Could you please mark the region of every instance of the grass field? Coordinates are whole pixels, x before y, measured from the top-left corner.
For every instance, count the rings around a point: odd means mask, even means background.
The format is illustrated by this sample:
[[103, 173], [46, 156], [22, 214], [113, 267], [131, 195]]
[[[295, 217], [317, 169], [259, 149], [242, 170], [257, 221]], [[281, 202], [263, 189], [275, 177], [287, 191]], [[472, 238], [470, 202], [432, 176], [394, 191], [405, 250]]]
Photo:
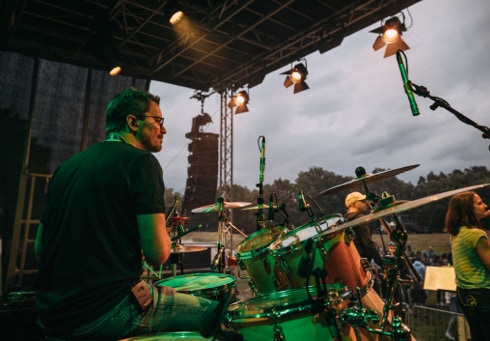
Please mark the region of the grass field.
[[[411, 245], [413, 251], [426, 251], [430, 245], [436, 251], [438, 255], [448, 252], [450, 249], [450, 241], [448, 233], [436, 233], [434, 234], [408, 234], [407, 245]], [[372, 236], [374, 241], [380, 246], [383, 246], [381, 239], [381, 236], [378, 234]], [[383, 235], [384, 245], [387, 246], [390, 241], [390, 237], [387, 235]]]

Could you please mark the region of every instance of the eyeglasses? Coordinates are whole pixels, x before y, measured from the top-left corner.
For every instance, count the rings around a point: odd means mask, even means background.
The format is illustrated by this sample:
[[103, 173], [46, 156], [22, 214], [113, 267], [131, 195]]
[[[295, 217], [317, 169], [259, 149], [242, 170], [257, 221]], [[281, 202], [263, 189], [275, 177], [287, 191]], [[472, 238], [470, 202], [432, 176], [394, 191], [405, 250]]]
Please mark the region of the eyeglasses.
[[134, 115], [138, 118], [142, 118], [144, 119], [148, 118], [152, 118], [156, 121], [155, 122], [159, 124], [160, 128], [163, 128], [164, 124], [164, 118], [162, 117], [154, 116], [138, 115]]

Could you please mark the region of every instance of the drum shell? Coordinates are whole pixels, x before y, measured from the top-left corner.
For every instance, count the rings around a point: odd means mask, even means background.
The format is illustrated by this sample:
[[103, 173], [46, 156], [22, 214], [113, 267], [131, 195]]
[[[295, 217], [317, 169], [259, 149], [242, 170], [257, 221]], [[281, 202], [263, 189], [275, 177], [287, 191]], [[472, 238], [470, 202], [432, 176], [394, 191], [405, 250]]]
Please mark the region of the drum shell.
[[[227, 312], [226, 319], [228, 326], [240, 332], [243, 336], [243, 340], [275, 340], [274, 337], [277, 325], [282, 331], [286, 340], [300, 340], [306, 337], [310, 340], [328, 340], [332, 339], [329, 328], [325, 328], [322, 324], [317, 321], [312, 313], [312, 303], [309, 299], [306, 293], [306, 288], [287, 290], [268, 294], [242, 302], [238, 302], [230, 305]], [[316, 289], [311, 288], [313, 297], [316, 297]]]
[[[298, 273], [300, 266], [301, 259], [305, 256], [305, 248], [308, 242], [313, 242], [313, 251], [308, 257], [315, 260], [312, 265], [312, 269], [323, 268], [323, 253], [321, 248], [318, 244], [318, 237], [329, 229], [344, 221], [342, 215], [337, 213], [323, 217], [313, 222], [302, 225], [280, 237], [269, 246], [281, 273], [281, 278], [286, 278], [286, 289], [299, 288], [307, 286], [307, 279], [300, 276]], [[309, 277], [310, 282], [313, 277]]]
[[236, 249], [236, 258], [241, 270], [246, 270], [249, 278], [249, 284], [255, 293], [269, 293], [286, 288], [285, 279], [281, 277], [281, 274], [276, 267], [276, 262], [268, 246], [286, 232], [286, 228], [282, 226], [273, 226], [273, 227], [262, 229], [249, 236], [240, 243]]

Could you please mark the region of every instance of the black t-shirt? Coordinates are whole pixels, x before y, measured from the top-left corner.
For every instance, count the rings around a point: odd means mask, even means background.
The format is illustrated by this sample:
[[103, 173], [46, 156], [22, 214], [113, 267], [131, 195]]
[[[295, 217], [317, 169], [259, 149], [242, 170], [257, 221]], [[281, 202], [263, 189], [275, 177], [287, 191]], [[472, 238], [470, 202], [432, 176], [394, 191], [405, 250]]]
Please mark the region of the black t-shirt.
[[152, 154], [122, 142], [110, 142], [106, 141], [94, 145], [74, 156], [61, 165], [54, 175], [49, 189], [46, 208], [40, 221], [44, 224], [43, 245], [35, 286], [38, 314], [41, 322], [46, 328], [69, 333], [76, 328], [92, 321], [109, 311], [129, 293], [130, 287], [139, 279], [142, 268], [142, 255], [137, 220], [137, 214], [165, 213], [164, 200], [164, 186], [161, 166]]

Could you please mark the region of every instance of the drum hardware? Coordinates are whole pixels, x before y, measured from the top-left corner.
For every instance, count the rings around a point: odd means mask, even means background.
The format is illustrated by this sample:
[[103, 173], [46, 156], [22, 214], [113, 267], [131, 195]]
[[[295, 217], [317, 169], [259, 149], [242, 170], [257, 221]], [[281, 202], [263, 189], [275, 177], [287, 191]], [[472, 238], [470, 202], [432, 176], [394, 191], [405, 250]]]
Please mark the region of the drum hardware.
[[333, 194], [357, 188], [368, 183], [380, 181], [397, 175], [407, 171], [415, 168], [419, 166], [419, 164], [412, 165], [391, 170], [389, 170], [373, 174], [367, 174], [360, 169], [363, 167], [358, 167], [359, 171], [359, 176], [356, 171], [356, 178], [352, 180], [347, 182], [327, 189], [319, 192], [313, 195], [314, 198], [321, 196], [329, 194]]

